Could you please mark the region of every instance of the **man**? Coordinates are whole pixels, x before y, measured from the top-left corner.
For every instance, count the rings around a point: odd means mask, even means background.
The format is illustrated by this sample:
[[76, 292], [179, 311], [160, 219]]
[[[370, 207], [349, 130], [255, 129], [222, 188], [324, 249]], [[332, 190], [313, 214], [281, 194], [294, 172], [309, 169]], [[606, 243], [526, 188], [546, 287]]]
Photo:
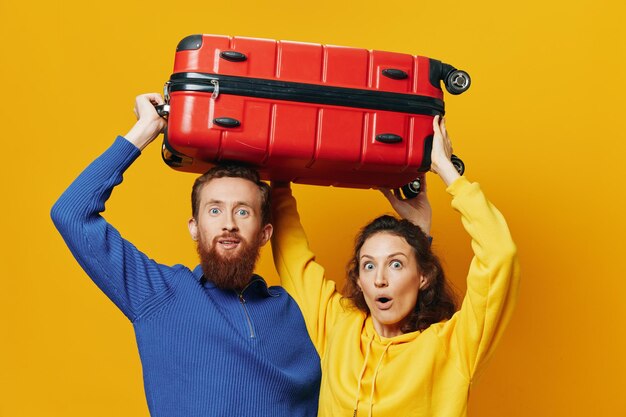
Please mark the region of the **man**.
[[241, 167], [217, 167], [197, 179], [192, 192], [193, 216], [189, 223], [190, 234], [196, 242], [201, 264], [192, 271], [182, 265], [166, 266], [153, 261], [127, 241], [100, 215], [113, 188], [122, 182], [122, 175], [140, 153], [166, 127], [166, 121], [157, 115], [154, 105], [164, 102], [159, 94], [137, 96], [135, 110], [138, 120], [125, 137], [120, 137], [73, 182], [52, 208], [53, 221], [83, 269], [133, 323], [143, 367], [145, 390], [152, 417], [239, 416], [316, 416], [320, 376], [319, 358], [308, 336], [302, 315], [293, 299], [280, 287], [268, 287], [262, 278], [252, 273], [260, 248], [271, 238], [272, 226], [269, 222], [269, 187], [259, 180], [257, 172]]

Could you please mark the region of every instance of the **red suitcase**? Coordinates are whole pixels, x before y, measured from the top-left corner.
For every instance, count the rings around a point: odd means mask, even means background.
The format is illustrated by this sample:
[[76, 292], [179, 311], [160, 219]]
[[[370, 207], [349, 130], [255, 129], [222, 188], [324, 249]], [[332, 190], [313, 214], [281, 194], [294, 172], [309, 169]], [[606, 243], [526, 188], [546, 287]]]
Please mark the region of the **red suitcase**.
[[469, 88], [470, 79], [467, 73], [433, 59], [405, 54], [335, 46], [251, 38], [208, 35], [193, 35], [182, 39], [177, 48], [173, 73], [165, 86], [166, 107], [169, 114], [162, 154], [166, 163], [176, 170], [203, 173], [217, 162], [231, 160], [244, 162], [257, 168], [265, 179], [324, 185], [365, 188], [374, 187], [403, 188], [407, 192], [420, 185], [415, 180], [429, 169], [433, 116], [444, 112], [442, 80], [451, 94], [458, 94]]

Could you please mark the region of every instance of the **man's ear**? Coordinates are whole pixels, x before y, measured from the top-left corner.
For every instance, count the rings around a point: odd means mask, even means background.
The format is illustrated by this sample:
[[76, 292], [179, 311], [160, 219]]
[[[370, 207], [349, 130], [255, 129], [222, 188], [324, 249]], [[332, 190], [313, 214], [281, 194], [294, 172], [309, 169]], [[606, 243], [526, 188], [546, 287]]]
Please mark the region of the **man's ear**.
[[194, 241], [198, 241], [198, 229], [196, 221], [193, 217], [189, 219], [188, 223], [188, 227], [191, 237]]
[[269, 223], [264, 226], [263, 227], [261, 231], [261, 246], [263, 246], [270, 240], [273, 233], [273, 226]]

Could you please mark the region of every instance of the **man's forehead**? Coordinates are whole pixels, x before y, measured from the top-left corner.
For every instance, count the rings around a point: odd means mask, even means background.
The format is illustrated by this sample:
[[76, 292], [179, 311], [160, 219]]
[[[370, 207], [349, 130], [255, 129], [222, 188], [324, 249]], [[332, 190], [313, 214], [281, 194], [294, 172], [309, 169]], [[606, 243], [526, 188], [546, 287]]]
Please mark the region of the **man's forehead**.
[[260, 204], [260, 190], [256, 184], [249, 180], [242, 178], [223, 177], [221, 178], [215, 178], [205, 184], [201, 191], [201, 201], [205, 204], [209, 202], [231, 203]]

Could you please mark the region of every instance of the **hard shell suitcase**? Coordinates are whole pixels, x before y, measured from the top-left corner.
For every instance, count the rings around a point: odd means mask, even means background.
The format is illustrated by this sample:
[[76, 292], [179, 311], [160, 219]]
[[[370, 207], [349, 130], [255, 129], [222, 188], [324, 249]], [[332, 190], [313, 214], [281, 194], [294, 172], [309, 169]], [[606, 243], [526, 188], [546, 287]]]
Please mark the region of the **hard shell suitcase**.
[[417, 180], [429, 169], [433, 116], [445, 113], [441, 80], [451, 94], [458, 94], [470, 87], [469, 75], [437, 60], [407, 54], [325, 45], [264, 39], [207, 35], [192, 35], [183, 39], [177, 47], [173, 73], [164, 88], [168, 121], [162, 152], [165, 162], [176, 170], [201, 173], [220, 161], [240, 161], [256, 167], [264, 179], [323, 185], [366, 188], [373, 187], [403, 188], [407, 193], [420, 186]]

